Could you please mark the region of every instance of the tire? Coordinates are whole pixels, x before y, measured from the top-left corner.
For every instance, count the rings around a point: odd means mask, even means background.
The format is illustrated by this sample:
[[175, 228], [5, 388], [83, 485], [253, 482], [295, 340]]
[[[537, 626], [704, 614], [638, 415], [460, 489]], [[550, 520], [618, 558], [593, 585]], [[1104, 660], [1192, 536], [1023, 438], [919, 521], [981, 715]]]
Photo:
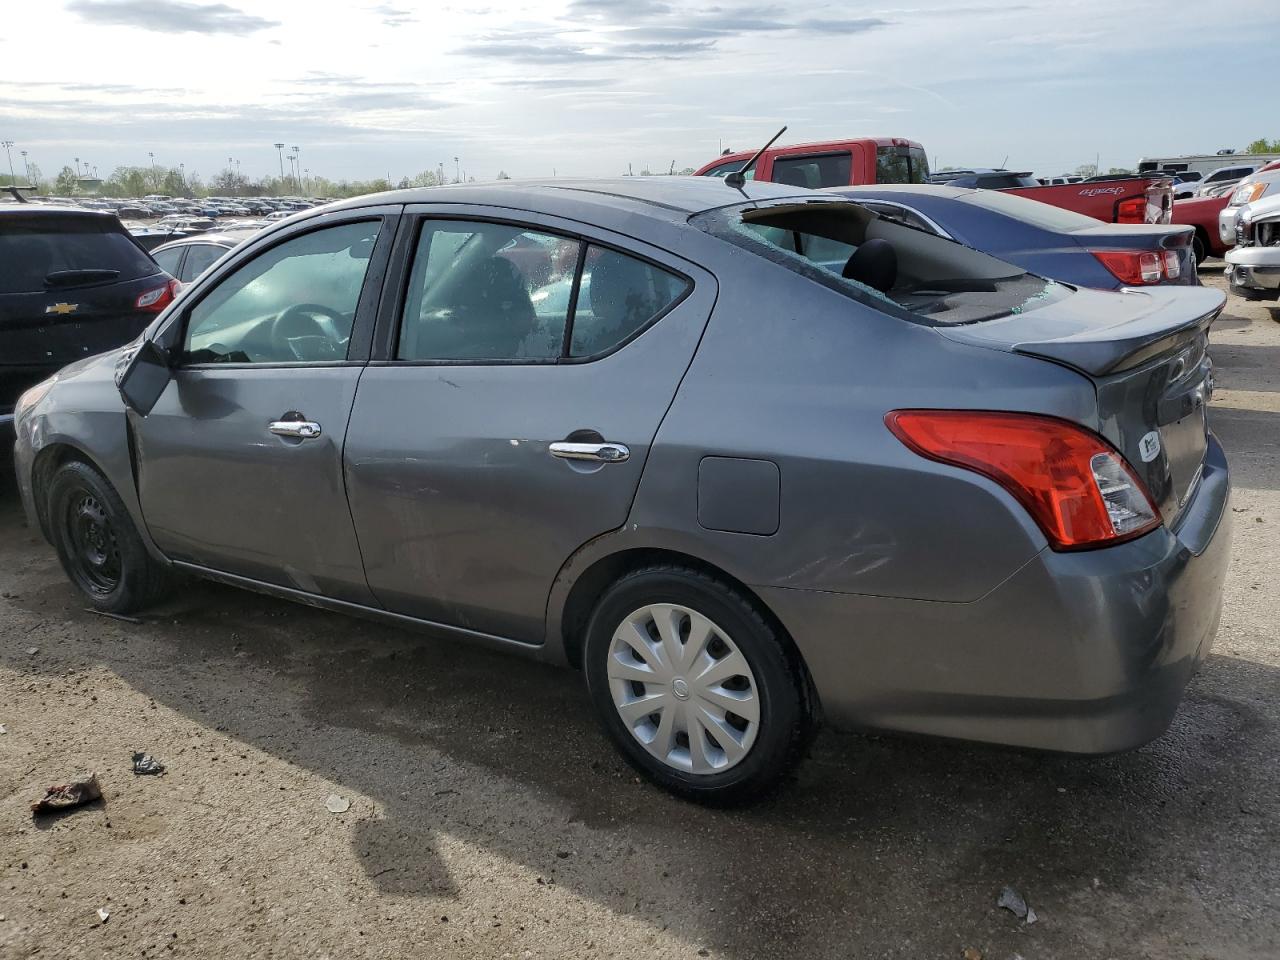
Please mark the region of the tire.
[[82, 462], [70, 462], [58, 468], [51, 477], [45, 502], [48, 526], [58, 557], [69, 579], [97, 610], [117, 614], [129, 614], [146, 608], [162, 597], [172, 582], [170, 572], [149, 554], [120, 497], [108, 481], [94, 468]]
[[1193, 246], [1193, 254], [1195, 261], [1195, 265], [1197, 270], [1207, 257], [1207, 249], [1198, 232], [1193, 238], [1192, 244]]
[[[591, 699], [606, 733], [629, 763], [652, 782], [684, 798], [705, 804], [725, 806], [753, 801], [768, 793], [803, 756], [817, 728], [816, 698], [806, 669], [794, 646], [742, 594], [709, 575], [685, 567], [661, 565], [643, 568], [624, 575], [604, 593], [588, 621], [583, 667]], [[658, 621], [663, 620], [677, 652], [671, 658]], [[729, 703], [743, 711], [741, 715], [720, 706]], [[640, 716], [650, 702], [660, 709]], [[745, 663], [746, 673], [728, 672]], [[670, 664], [687, 656], [687, 660], [671, 669]]]

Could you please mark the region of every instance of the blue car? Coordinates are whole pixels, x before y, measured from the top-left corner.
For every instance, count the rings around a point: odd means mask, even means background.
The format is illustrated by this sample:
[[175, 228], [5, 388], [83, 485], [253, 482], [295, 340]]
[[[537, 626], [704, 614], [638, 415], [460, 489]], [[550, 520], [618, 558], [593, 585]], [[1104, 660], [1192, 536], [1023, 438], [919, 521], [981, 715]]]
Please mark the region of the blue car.
[[1198, 285], [1192, 242], [1195, 228], [1185, 225], [1153, 224], [1110, 224], [1078, 213], [1000, 191], [946, 186], [910, 184], [834, 188], [823, 192], [838, 194], [867, 206], [885, 218], [955, 240], [1019, 266], [1031, 273], [1079, 286], [1103, 289], [1171, 284]]

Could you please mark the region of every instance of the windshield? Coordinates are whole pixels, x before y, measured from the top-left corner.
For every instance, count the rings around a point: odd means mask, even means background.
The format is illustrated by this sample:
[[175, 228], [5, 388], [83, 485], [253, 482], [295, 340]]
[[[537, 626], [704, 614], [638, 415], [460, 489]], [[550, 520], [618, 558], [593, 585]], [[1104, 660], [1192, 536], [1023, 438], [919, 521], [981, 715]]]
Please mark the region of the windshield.
[[[70, 271], [108, 271], [117, 275], [86, 276], [86, 280], [95, 283], [129, 281], [156, 274], [160, 269], [112, 219], [95, 217], [56, 216], [26, 219], [22, 222], [0, 221], [0, 293], [43, 292], [46, 288], [46, 277]], [[61, 277], [60, 286], [74, 285], [74, 277]]]
[[878, 146], [877, 151], [877, 165], [876, 182], [881, 184], [904, 183], [925, 183], [929, 181], [930, 173], [925, 150], [917, 146]]
[[783, 201], [763, 206], [756, 204], [717, 209], [695, 216], [690, 222], [713, 235], [874, 308], [919, 323], [936, 326], [969, 323], [1030, 311], [1069, 296], [1072, 290], [963, 245], [880, 217], [859, 203], [817, 200], [803, 202]]
[[1021, 196], [993, 191], [977, 191], [956, 198], [960, 201], [1021, 220], [1046, 229], [1065, 232], [1099, 227], [1103, 221]]

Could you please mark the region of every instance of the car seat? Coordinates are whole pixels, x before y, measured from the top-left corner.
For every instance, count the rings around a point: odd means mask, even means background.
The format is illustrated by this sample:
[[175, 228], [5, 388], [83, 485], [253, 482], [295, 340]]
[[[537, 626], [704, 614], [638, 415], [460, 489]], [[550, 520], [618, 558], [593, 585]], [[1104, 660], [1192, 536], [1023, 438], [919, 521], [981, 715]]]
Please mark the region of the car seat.
[[871, 238], [862, 243], [849, 258], [842, 271], [843, 277], [887, 294], [896, 283], [898, 271], [898, 261], [896, 252], [889, 242], [881, 238]]

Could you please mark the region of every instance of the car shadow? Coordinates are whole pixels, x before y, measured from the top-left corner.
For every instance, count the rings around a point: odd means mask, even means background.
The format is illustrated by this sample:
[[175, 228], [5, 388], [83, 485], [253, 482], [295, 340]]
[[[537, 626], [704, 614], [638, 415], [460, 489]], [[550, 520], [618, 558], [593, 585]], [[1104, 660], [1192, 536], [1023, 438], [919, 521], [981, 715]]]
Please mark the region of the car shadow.
[[[1166, 736], [1135, 752], [1105, 758], [1076, 758], [903, 737], [825, 733], [791, 783], [753, 807], [721, 812], [681, 802], [638, 780], [596, 729], [580, 675], [433, 637], [367, 623], [211, 584], [193, 583], [138, 625], [114, 622], [105, 632], [60, 576], [46, 547], [32, 544], [10, 493], [0, 500], [0, 556], [35, 556], [7, 602], [99, 638], [78, 652], [191, 720], [375, 800], [380, 816], [352, 823], [353, 851], [370, 880], [385, 894], [421, 899], [430, 911], [464, 894], [443, 850], [458, 842], [479, 848], [528, 879], [530, 899], [556, 886], [733, 956], [958, 955], [957, 936], [1015, 951], [1101, 953], [1123, 933], [1140, 940], [1168, 907], [1146, 898], [1153, 885], [1174, 898], [1192, 875], [1199, 896], [1230, 913], [1275, 895], [1235, 888], [1224, 865], [1255, 862], [1262, 877], [1273, 848], [1250, 839], [1274, 794], [1275, 721], [1261, 706], [1275, 697], [1279, 671], [1227, 656], [1211, 656]], [[1025, 892], [1048, 919], [1126, 903], [1105, 925], [1044, 924], [1024, 929], [993, 904], [1005, 883]], [[0, 660], [10, 670], [38, 673], [16, 637], [1, 637]]]

